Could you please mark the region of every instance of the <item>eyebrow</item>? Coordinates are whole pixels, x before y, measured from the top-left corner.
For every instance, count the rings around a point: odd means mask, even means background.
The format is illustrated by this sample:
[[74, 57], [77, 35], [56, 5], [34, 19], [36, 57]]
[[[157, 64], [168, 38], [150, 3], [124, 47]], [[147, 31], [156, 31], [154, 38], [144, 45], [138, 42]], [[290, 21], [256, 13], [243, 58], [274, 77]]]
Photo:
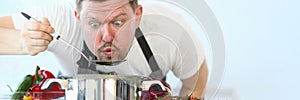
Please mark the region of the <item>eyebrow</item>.
[[[112, 20], [117, 18], [121, 16], [126, 16], [127, 17], [128, 15], [126, 13], [120, 13], [120, 14], [118, 14], [117, 16], [115, 16], [112, 19], [109, 20]], [[86, 18], [91, 19], [91, 20], [94, 20], [99, 22], [99, 20], [96, 18], [91, 16], [86, 16]], [[101, 21], [100, 22], [101, 22]]]
[[125, 13], [121, 13], [112, 18], [114, 19], [124, 15], [125, 16], [127, 17], [128, 15]]
[[92, 21], [92, 22], [103, 23], [97, 19], [93, 17], [85, 17], [87, 18], [89, 23]]
[[97, 20], [96, 18], [92, 17], [88, 17], [90, 16], [86, 17], [86, 18], [90, 19]]

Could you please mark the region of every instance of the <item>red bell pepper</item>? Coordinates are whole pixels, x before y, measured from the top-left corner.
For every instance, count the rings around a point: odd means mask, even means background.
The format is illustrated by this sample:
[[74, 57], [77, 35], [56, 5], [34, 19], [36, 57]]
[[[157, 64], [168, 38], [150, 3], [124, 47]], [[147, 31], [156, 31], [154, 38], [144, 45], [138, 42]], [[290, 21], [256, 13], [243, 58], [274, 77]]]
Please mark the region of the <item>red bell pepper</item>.
[[189, 95], [188, 100], [204, 100], [204, 98], [199, 98], [191, 96], [190, 97]]
[[[160, 80], [160, 82], [161, 82], [163, 86], [161, 87], [160, 85], [156, 84], [152, 84], [148, 90], [142, 90], [141, 93], [141, 98], [140, 96], [139, 100], [156, 100], [156, 99], [170, 95], [171, 95], [171, 91], [167, 91], [169, 90], [171, 90], [171, 88], [169, 84], [167, 82]], [[142, 80], [145, 81], [149, 81], [158, 80], [156, 79], [150, 78], [146, 78]], [[165, 91], [163, 91], [162, 88], [164, 88], [167, 90]]]
[[29, 92], [32, 97], [33, 98], [50, 99], [52, 99], [62, 97], [64, 96], [64, 90], [60, 89], [59, 85], [57, 84], [55, 84], [49, 89], [42, 90], [41, 88], [46, 80], [48, 79], [55, 78], [53, 74], [49, 71], [45, 70], [40, 70], [40, 67], [38, 66], [37, 65], [35, 75], [33, 75], [33, 79], [32, 86], [31, 90]]

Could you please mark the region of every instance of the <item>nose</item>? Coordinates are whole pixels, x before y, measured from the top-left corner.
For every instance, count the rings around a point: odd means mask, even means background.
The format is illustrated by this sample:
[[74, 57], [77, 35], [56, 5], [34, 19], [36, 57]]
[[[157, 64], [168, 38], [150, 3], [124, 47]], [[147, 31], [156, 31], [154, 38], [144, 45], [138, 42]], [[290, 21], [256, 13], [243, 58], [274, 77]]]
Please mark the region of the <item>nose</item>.
[[102, 40], [106, 42], [112, 42], [114, 40], [115, 34], [109, 26], [110, 25], [104, 24], [101, 30], [102, 36]]

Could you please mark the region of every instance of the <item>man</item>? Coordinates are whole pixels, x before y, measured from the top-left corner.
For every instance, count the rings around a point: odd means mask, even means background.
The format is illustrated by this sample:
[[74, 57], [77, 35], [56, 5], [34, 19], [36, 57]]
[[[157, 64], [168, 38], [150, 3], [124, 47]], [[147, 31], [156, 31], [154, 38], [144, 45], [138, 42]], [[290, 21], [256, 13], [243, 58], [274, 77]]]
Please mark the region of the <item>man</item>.
[[[57, 0], [57, 4], [31, 10], [23, 11], [34, 17], [41, 20], [42, 22], [28, 21], [19, 13], [11, 16], [1, 17], [0, 20], [0, 54], [13, 54], [36, 55], [46, 50], [53, 52], [62, 65], [61, 69], [63, 74], [70, 75], [77, 73], [95, 73], [109, 72], [113, 71], [122, 75], [138, 75], [148, 77], [152, 74], [150, 61], [147, 62], [144, 57], [140, 52], [140, 48], [134, 36], [139, 32], [139, 28], [143, 11], [142, 5], [138, 5], [137, 0], [76, 0], [76, 8], [71, 1]], [[157, 60], [161, 74], [160, 79], [169, 71], [173, 71], [176, 76], [181, 79], [183, 84], [180, 95], [183, 96], [203, 97], [208, 75], [207, 67], [203, 52], [198, 49], [193, 49], [193, 42], [186, 42], [191, 39], [177, 38], [172, 38], [172, 41], [167, 41], [167, 39], [160, 37], [153, 37], [149, 36], [147, 39], [151, 48], [154, 52], [154, 56]], [[109, 66], [92, 63], [89, 60], [101, 61], [114, 63], [115, 62], [120, 61], [122, 62], [114, 66]], [[78, 53], [74, 49], [59, 41], [59, 39], [65, 40], [72, 45], [81, 50], [88, 59]], [[61, 37], [52, 37], [51, 34], [57, 34]], [[177, 34], [173, 34], [176, 36], [181, 36]]]

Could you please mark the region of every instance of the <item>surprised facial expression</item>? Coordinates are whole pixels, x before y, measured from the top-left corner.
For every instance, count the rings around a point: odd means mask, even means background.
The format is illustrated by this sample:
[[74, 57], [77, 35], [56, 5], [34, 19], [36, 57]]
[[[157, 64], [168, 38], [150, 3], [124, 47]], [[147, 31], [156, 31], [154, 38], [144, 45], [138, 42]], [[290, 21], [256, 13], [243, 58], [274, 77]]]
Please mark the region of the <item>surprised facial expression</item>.
[[82, 30], [85, 35], [85, 41], [88, 47], [92, 52], [93, 54], [97, 56], [98, 60], [107, 61], [112, 61], [123, 60], [126, 56], [132, 44], [134, 37], [135, 31], [139, 22], [140, 15], [135, 12], [131, 7], [128, 0], [116, 0], [96, 1], [92, 1], [86, 0], [82, 2], [82, 9], [78, 12], [79, 16], [77, 16], [78, 21]]

